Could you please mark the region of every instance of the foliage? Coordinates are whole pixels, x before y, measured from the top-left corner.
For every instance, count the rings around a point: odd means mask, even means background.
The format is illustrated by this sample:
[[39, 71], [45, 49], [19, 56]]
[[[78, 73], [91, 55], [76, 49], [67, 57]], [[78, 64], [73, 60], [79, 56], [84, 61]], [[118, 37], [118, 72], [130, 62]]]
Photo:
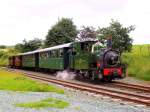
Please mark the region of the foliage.
[[112, 20], [109, 27], [99, 28], [97, 32], [101, 35], [98, 35], [99, 40], [102, 41], [104, 42], [102, 43], [106, 43], [106, 39], [109, 37], [110, 39], [112, 36], [112, 48], [120, 50], [121, 52], [126, 51], [131, 51], [132, 45], [132, 41], [133, 41], [131, 37], [130, 38], [129, 33], [135, 29], [134, 26], [125, 27], [124, 28], [122, 24], [117, 21]]
[[0, 90], [5, 90], [20, 91], [29, 91], [38, 92], [36, 91], [41, 92], [54, 92], [63, 94], [64, 92], [65, 91], [61, 89], [51, 85], [45, 84], [31, 80], [32, 79], [27, 78], [21, 74], [19, 73], [9, 72], [5, 70], [1, 69], [0, 70]]
[[83, 26], [81, 30], [79, 32], [76, 38], [77, 41], [92, 40], [95, 40], [96, 38], [96, 32], [94, 28], [92, 27], [87, 27]]
[[67, 18], [63, 18], [60, 20], [53, 26], [52, 27], [48, 32], [47, 36], [46, 37], [45, 43], [45, 47], [55, 46], [55, 45], [67, 43], [73, 41], [75, 39], [77, 32], [76, 27], [73, 23], [72, 19]]
[[52, 98], [48, 98], [40, 101], [27, 103], [20, 103], [15, 105], [19, 107], [32, 108], [42, 108], [47, 107], [58, 108], [62, 109], [69, 106], [69, 103], [65, 101], [57, 99]]
[[42, 40], [38, 39], [39, 38], [35, 38], [32, 40], [27, 41], [24, 39], [22, 43], [19, 43], [15, 45], [15, 49], [20, 52], [26, 52], [35, 50], [41, 47], [42, 45]]
[[0, 45], [0, 49], [5, 49], [7, 47], [4, 45]]
[[0, 66], [4, 66], [8, 65], [8, 58], [9, 56], [19, 53], [13, 48], [7, 48], [5, 49], [0, 49]]
[[129, 76], [131, 76], [141, 79], [150, 81], [150, 66], [149, 68], [150, 64], [150, 45], [134, 45], [132, 49], [131, 53], [123, 53], [122, 57], [122, 61], [127, 64], [128, 64], [128, 72]]

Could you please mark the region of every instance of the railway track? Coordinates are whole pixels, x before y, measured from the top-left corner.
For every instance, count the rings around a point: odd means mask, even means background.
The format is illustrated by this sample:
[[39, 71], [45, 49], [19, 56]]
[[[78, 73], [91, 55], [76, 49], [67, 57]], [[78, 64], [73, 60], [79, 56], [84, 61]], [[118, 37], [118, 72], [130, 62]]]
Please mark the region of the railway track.
[[[98, 85], [84, 84], [74, 82], [66, 81], [53, 78], [48, 78], [43, 76], [35, 75], [37, 73], [22, 72], [21, 70], [21, 74], [22, 73], [26, 76], [31, 78], [43, 81], [48, 82], [54, 83], [65, 86], [66, 87], [68, 87], [80, 90], [89, 92], [97, 94], [99, 94], [107, 96], [114, 98], [121, 99], [123, 100], [132, 102], [145, 105], [150, 106], [150, 96], [136, 94], [128, 92], [122, 91], [120, 91], [112, 89], [99, 85], [97, 86]], [[121, 85], [121, 84], [125, 86], [125, 84], [121, 83], [117, 83], [119, 82], [115, 83], [116, 84]], [[131, 87], [131, 84], [127, 85]], [[135, 89], [140, 89], [138, 88], [137, 88]], [[142, 87], [141, 85], [140, 88]], [[13, 71], [12, 69], [11, 71]]]
[[136, 90], [150, 93], [150, 86], [146, 86], [138, 84], [132, 84], [121, 82], [116, 81], [113, 83], [111, 84], [118, 87], [123, 87], [124, 88]]

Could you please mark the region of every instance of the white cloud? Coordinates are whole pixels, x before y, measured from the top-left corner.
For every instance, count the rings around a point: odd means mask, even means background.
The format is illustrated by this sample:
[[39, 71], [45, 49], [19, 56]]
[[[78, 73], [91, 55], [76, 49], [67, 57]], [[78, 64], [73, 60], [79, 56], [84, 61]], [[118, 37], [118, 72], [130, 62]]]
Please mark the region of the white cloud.
[[131, 35], [134, 39], [134, 43], [140, 44], [145, 43], [150, 43], [150, 27], [149, 29], [150, 24], [149, 19], [150, 21], [150, 14], [149, 1], [147, 0], [54, 0], [17, 0], [0, 0], [1, 4], [0, 5], [0, 44], [14, 45], [15, 44], [22, 41], [25, 37], [28, 40], [36, 37], [44, 39], [47, 33], [48, 29], [53, 25], [54, 25], [58, 18], [65, 17], [73, 18], [74, 23], [78, 26], [78, 28], [83, 25], [90, 26], [101, 26], [101, 27], [109, 25], [111, 18], [115, 19], [121, 22], [124, 26], [135, 25], [136, 29]]

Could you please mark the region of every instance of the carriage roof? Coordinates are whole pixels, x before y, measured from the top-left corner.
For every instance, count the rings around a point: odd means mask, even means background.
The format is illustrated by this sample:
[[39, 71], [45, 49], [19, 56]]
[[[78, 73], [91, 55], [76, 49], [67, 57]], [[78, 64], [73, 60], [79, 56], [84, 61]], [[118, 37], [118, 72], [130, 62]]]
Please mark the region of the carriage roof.
[[63, 48], [69, 47], [73, 44], [72, 43], [68, 43], [66, 44], [59, 45], [52, 47], [45, 48], [43, 49], [39, 49], [34, 51], [22, 53], [18, 54], [17, 56], [23, 55], [27, 55], [34, 54], [36, 53], [49, 51]]
[[91, 41], [81, 41], [79, 42], [73, 42], [65, 44], [55, 46], [42, 49], [40, 49], [33, 51], [29, 52], [21, 53], [15, 56], [28, 55], [37, 53], [44, 52], [54, 50], [68, 47], [71, 47], [73, 43], [87, 42], [93, 42]]

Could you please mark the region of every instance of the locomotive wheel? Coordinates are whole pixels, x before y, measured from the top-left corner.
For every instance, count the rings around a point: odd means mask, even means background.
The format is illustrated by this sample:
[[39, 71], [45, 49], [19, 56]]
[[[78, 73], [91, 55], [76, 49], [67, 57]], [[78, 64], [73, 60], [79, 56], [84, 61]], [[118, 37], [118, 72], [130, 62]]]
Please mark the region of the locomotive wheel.
[[104, 81], [107, 82], [112, 82], [112, 78], [110, 77], [104, 77]]
[[92, 72], [91, 75], [91, 80], [96, 80], [94, 72]]

